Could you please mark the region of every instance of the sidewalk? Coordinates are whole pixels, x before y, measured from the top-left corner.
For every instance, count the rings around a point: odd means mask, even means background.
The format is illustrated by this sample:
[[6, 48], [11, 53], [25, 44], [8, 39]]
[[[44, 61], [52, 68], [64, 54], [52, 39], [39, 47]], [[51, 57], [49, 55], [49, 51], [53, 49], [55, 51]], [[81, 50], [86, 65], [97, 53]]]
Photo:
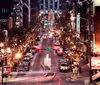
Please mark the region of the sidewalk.
[[[95, 81], [92, 81], [92, 83], [89, 83], [89, 84], [85, 84], [86, 81], [87, 83], [90, 81], [90, 77], [89, 77], [89, 68], [86, 67], [82, 67], [82, 73], [79, 74], [79, 76], [77, 76], [77, 77], [75, 76], [73, 77], [73, 73], [71, 72], [69, 74], [66, 75], [66, 79], [65, 79], [66, 82], [68, 82], [69, 85], [96, 85], [96, 82]], [[76, 77], [76, 78], [75, 78]]]

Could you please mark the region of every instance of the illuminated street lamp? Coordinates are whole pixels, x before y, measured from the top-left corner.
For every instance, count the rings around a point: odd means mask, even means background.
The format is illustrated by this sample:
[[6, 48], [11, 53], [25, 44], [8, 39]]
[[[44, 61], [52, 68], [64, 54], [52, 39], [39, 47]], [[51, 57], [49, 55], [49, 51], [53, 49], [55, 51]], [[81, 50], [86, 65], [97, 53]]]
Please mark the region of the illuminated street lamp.
[[12, 53], [11, 49], [9, 47], [6, 49], [7, 53]]
[[[4, 61], [6, 66], [7, 65], [7, 59], [6, 58], [8, 58], [6, 57], [8, 54], [12, 53], [10, 48], [3, 49], [4, 45], [3, 43], [0, 43], [0, 47], [1, 47], [0, 53], [1, 53], [1, 63], [2, 63], [2, 85], [3, 85], [3, 83], [6, 85], [6, 82], [5, 83], [3, 82], [3, 76], [5, 72], [4, 72]], [[5, 57], [5, 59], [3, 59]], [[6, 55], [6, 56], [5, 55]], [[6, 59], [6, 60], [5, 60]]]
[[15, 59], [20, 59], [22, 57], [22, 53], [21, 52], [17, 52], [15, 55]]
[[4, 43], [1, 42], [0, 45], [1, 49], [4, 45]]
[[[6, 61], [3, 59], [5, 57], [6, 60], [5, 53], [6, 55], [11, 53], [11, 49], [9, 48], [3, 49], [4, 45], [3, 43], [0, 43], [1, 51], [0, 49], [1, 57], [2, 69], [2, 85], [3, 85], [3, 81], [4, 69], [4, 65], [3, 67], [4, 61], [5, 61], [5, 66], [6, 64], [7, 66], [7, 61]], [[6, 85], [6, 81], [5, 84]]]

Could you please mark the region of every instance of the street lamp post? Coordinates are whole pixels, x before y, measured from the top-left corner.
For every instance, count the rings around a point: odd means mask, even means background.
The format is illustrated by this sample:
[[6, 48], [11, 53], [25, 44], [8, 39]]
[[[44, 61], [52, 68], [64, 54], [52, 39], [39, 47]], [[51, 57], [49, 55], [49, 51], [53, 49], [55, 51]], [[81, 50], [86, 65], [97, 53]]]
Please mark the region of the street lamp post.
[[[0, 43], [0, 47], [1, 49], [0, 49], [0, 53], [1, 53], [1, 64], [2, 64], [2, 85], [4, 84], [5, 85], [7, 84], [6, 82], [4, 83], [4, 81], [3, 81], [3, 77], [4, 77], [4, 63], [5, 63], [5, 65], [7, 65], [7, 59], [6, 59], [7, 58], [7, 55], [6, 55], [6, 57], [5, 57], [5, 54], [8, 54], [11, 53], [11, 49], [10, 48], [3, 49], [4, 44], [3, 43]], [[5, 60], [4, 57], [5, 57]], [[4, 61], [6, 61], [4, 62]]]
[[[2, 85], [3, 85], [3, 58], [1, 54], [0, 58], [1, 56], [1, 60], [2, 72]], [[5, 45], [2, 43], [0, 43], [0, 52], [3, 53], [5, 51], [1, 49], [3, 48], [2, 47]]]

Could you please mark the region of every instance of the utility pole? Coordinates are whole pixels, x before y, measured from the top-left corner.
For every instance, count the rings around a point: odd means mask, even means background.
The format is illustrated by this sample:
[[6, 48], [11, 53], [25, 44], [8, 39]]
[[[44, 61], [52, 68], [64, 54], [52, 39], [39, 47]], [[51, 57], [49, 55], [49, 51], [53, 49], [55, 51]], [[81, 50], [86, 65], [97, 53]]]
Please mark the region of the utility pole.
[[89, 56], [90, 70], [90, 83], [92, 83], [92, 64], [91, 60], [92, 56], [92, 53], [93, 49], [92, 51], [93, 47], [93, 3], [92, 0], [89, 4], [88, 10], [88, 14], [89, 24]]

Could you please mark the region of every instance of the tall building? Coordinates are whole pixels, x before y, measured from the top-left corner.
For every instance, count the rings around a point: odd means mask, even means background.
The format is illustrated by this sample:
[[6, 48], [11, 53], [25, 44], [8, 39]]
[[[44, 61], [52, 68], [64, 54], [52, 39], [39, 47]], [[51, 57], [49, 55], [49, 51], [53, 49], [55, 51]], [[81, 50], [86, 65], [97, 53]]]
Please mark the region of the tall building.
[[39, 13], [39, 0], [31, 0], [31, 23], [32, 21], [31, 25], [37, 18]]
[[40, 4], [39, 8], [41, 13], [46, 14], [48, 14], [50, 11], [51, 10], [55, 13], [53, 14], [57, 14], [61, 13], [62, 9], [61, 1], [63, 0], [40, 0]]
[[21, 2], [19, 1], [21, 0], [14, 0], [14, 4], [13, 11], [15, 16], [14, 17], [14, 27], [17, 28], [21, 28], [19, 27], [23, 26], [23, 6]]
[[29, 0], [14, 0], [14, 5], [13, 10], [14, 8], [13, 12], [14, 10], [14, 28], [20, 28], [21, 27], [28, 28], [29, 24]]
[[[9, 20], [9, 16], [10, 18], [12, 16], [13, 6], [13, 0], [1, 0], [0, 3], [0, 41], [4, 41], [5, 37], [3, 36], [7, 35], [8, 37], [8, 31], [10, 30], [8, 26], [9, 21], [11, 24], [12, 24]], [[10, 20], [11, 20], [12, 19], [10, 19]], [[6, 31], [6, 32], [5, 33], [5, 31]]]

